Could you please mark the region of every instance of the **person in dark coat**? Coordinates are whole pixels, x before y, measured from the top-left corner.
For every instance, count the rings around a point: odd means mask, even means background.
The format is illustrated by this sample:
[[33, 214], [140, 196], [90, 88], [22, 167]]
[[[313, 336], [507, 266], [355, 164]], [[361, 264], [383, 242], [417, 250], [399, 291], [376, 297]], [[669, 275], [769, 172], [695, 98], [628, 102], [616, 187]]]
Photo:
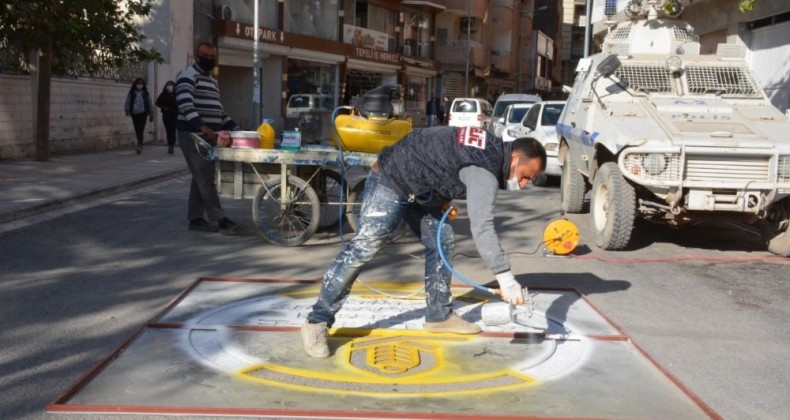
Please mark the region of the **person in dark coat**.
[[437, 113], [438, 106], [438, 102], [435, 96], [432, 96], [430, 100], [429, 99], [426, 105], [427, 126], [432, 127], [434, 126]]
[[162, 120], [165, 128], [167, 144], [168, 144], [168, 153], [173, 155], [176, 138], [176, 128], [178, 117], [178, 106], [175, 94], [175, 83], [172, 81], [168, 81], [159, 95], [156, 100], [155, 105], [160, 108], [162, 116]]

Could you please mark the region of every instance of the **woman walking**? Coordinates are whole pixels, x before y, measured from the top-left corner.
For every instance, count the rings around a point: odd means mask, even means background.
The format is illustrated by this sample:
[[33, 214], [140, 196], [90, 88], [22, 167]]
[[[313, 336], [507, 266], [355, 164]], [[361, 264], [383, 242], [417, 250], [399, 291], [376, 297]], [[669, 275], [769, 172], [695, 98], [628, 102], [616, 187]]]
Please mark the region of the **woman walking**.
[[142, 152], [144, 132], [146, 122], [146, 118], [153, 123], [153, 112], [150, 97], [146, 87], [145, 81], [138, 77], [131, 86], [125, 102], [125, 112], [126, 116], [131, 116], [136, 135], [137, 143], [136, 151], [138, 155]]
[[162, 119], [165, 129], [168, 148], [168, 153], [173, 155], [176, 138], [176, 128], [178, 116], [178, 107], [175, 95], [175, 85], [173, 81], [168, 81], [159, 95], [156, 100], [155, 105], [160, 108], [162, 115]]

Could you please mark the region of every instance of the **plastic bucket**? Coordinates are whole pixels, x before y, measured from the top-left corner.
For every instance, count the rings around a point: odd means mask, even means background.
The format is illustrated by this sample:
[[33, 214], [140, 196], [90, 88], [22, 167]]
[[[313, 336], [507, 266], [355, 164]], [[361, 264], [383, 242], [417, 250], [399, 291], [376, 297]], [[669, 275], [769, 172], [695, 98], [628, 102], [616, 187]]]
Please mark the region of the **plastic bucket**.
[[260, 143], [260, 134], [256, 131], [236, 131], [231, 133], [231, 137], [233, 141], [231, 147], [236, 148], [258, 148]]

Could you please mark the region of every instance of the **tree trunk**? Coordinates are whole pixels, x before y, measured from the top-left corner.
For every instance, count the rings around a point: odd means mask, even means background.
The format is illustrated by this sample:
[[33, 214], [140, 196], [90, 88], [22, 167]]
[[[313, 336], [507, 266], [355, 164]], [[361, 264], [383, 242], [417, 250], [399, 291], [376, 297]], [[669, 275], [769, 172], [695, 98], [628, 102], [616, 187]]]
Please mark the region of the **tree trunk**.
[[48, 161], [50, 156], [50, 146], [49, 142], [50, 128], [50, 107], [51, 85], [51, 76], [52, 44], [49, 40], [39, 51], [37, 75], [38, 85], [36, 101], [37, 101], [36, 126], [36, 161]]

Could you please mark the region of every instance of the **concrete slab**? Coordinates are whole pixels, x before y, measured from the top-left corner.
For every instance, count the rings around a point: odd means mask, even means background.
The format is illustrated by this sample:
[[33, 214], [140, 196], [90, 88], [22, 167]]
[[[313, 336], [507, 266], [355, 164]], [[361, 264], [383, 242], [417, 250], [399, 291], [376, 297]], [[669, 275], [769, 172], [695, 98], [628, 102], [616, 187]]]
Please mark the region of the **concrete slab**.
[[489, 297], [471, 288], [455, 287], [456, 312], [483, 327], [483, 335], [428, 334], [422, 330], [424, 304], [419, 284], [382, 282], [369, 285], [388, 294], [410, 296], [405, 299], [386, 298], [357, 283], [330, 334], [330, 359], [309, 359], [302, 350], [298, 330], [321, 288], [319, 282], [208, 278], [198, 280], [161, 313], [50, 406], [49, 412], [142, 413], [208, 415], [239, 415], [284, 418], [402, 418], [425, 419], [492, 418], [656, 418], [719, 418], [716, 414], [650, 358], [617, 327], [574, 290], [531, 290], [536, 310], [531, 318], [497, 327], [484, 326], [479, 310]]

